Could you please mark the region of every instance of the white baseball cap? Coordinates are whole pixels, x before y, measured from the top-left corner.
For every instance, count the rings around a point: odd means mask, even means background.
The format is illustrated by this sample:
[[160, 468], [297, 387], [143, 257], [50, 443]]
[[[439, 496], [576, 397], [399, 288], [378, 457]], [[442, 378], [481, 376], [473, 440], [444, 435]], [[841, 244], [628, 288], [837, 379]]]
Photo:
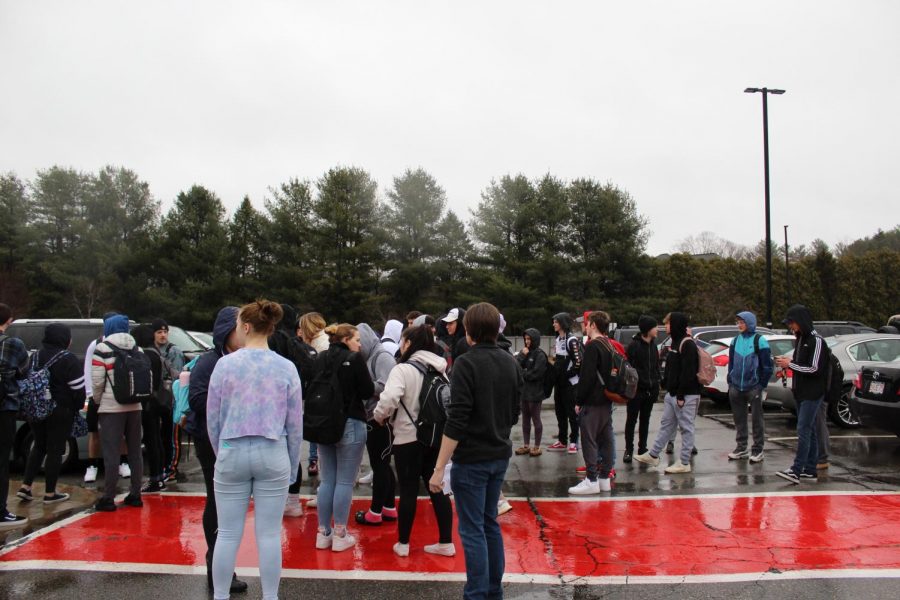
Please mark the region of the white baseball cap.
[[442, 320], [443, 321], [448, 323], [456, 321], [459, 317], [459, 308], [452, 308], [448, 313]]

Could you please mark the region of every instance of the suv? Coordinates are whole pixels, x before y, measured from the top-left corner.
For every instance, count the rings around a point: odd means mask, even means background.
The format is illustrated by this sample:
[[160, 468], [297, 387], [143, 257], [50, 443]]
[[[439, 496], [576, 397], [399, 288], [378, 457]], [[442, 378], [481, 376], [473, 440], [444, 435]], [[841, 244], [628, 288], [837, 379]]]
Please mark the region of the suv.
[[822, 338], [840, 335], [862, 333], [875, 333], [876, 330], [859, 322], [853, 321], [814, 321], [813, 324], [816, 331]]
[[[62, 323], [70, 328], [72, 335], [70, 350], [80, 361], [84, 361], [86, 351], [91, 342], [100, 338], [103, 333], [103, 319], [16, 319], [7, 330], [8, 335], [22, 339], [29, 352], [40, 349], [45, 327], [51, 323]], [[180, 327], [169, 326], [169, 340], [183, 351], [187, 361], [204, 352], [206, 348]], [[13, 458], [24, 462], [27, 457], [33, 443], [33, 436], [28, 422], [18, 421], [13, 448]], [[87, 437], [69, 439], [62, 458], [62, 469], [67, 469], [74, 466], [81, 456], [87, 456]], [[130, 320], [130, 327], [132, 331], [138, 324]]]

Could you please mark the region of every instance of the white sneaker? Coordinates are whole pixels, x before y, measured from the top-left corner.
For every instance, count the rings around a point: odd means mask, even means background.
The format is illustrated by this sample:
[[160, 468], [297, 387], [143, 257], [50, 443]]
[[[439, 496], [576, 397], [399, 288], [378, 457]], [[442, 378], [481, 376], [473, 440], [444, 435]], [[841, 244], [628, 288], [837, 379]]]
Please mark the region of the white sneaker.
[[84, 478], [84, 483], [89, 483], [96, 482], [98, 474], [98, 468], [94, 466], [88, 466], [85, 473]]
[[358, 479], [358, 483], [364, 485], [368, 485], [372, 484], [374, 472], [370, 471], [369, 473], [363, 476]]
[[567, 453], [570, 454], [577, 454], [578, 450], [577, 444], [573, 443], [569, 443], [567, 449]]
[[690, 464], [684, 464], [679, 462], [668, 467], [664, 471], [665, 473], [670, 474], [675, 474], [690, 473], [692, 469]]
[[300, 502], [299, 494], [288, 494], [283, 515], [285, 517], [303, 517], [303, 508]]
[[343, 536], [334, 535], [332, 542], [332, 552], [342, 552], [351, 548], [356, 545], [357, 539], [348, 532]]
[[118, 472], [119, 470], [119, 476], [126, 479], [131, 477], [131, 471], [130, 467], [127, 463], [119, 464]]
[[498, 516], [506, 513], [514, 509], [508, 501], [504, 499], [498, 502]]
[[757, 454], [751, 454], [748, 460], [752, 463], [759, 463], [763, 461], [764, 459], [764, 455], [762, 451], [761, 451]]
[[398, 542], [393, 545], [393, 550], [396, 555], [402, 557], [409, 557], [409, 544], [403, 544]]
[[426, 553], [451, 557], [456, 555], [455, 545], [452, 543], [435, 543], [437, 544], [426, 545], [424, 549]]
[[[599, 494], [601, 491], [598, 481], [591, 481], [585, 477], [578, 485], [568, 488], [568, 493], [572, 495], [586, 495]], [[608, 479], [607, 484], [608, 486]]]
[[750, 450], [744, 450], [740, 451], [736, 450], [728, 454], [729, 460], [738, 460], [750, 457]]
[[597, 482], [599, 491], [602, 492], [607, 492], [611, 491], [611, 478], [598, 478]]
[[316, 544], [316, 548], [321, 550], [328, 549], [332, 548], [333, 544], [333, 539], [334, 537], [333, 532], [326, 535], [321, 528], [317, 531]]
[[632, 458], [637, 461], [654, 467], [658, 466], [659, 462], [659, 457], [654, 458], [648, 451], [643, 454], [636, 455]]

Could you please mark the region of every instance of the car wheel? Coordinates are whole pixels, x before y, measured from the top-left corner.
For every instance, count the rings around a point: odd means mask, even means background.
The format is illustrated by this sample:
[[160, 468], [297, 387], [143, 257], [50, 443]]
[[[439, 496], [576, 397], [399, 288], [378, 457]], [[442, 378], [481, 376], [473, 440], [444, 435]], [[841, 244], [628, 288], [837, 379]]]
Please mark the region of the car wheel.
[[829, 405], [828, 410], [831, 420], [839, 427], [848, 429], [853, 428], [859, 428], [861, 424], [859, 420], [853, 413], [850, 402], [851, 387], [845, 387], [839, 399], [834, 403]]

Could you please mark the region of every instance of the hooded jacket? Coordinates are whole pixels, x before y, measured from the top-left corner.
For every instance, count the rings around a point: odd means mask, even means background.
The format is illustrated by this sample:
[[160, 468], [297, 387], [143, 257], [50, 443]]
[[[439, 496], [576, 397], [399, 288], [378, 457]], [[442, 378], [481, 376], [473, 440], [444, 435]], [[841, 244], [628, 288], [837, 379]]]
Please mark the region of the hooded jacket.
[[568, 313], [559, 313], [553, 316], [553, 320], [558, 322], [562, 330], [561, 334], [555, 338], [555, 354], [556, 358], [554, 364], [559, 378], [556, 382], [561, 383], [577, 384], [582, 362], [583, 346], [581, 339], [571, 333], [574, 322]]
[[214, 348], [206, 352], [200, 356], [191, 372], [189, 383], [188, 397], [190, 408], [186, 418], [185, 430], [195, 437], [207, 439], [208, 435], [206, 405], [210, 378], [219, 359], [227, 353], [226, 342], [231, 332], [235, 330], [239, 311], [237, 307], [229, 306], [221, 309], [217, 315], [213, 328], [213, 334]]
[[56, 357], [49, 369], [49, 387], [52, 398], [58, 407], [63, 407], [74, 412], [78, 411], [84, 406], [85, 398], [85, 385], [83, 367], [82, 363], [68, 350], [71, 340], [71, 331], [65, 324], [51, 323], [45, 329], [42, 346], [38, 353], [37, 364], [39, 369]]
[[380, 341], [383, 346], [392, 356], [396, 356], [399, 350], [399, 345], [400, 339], [403, 329], [403, 325], [399, 320], [392, 319], [387, 322], [385, 326], [384, 333]]
[[374, 386], [374, 392], [371, 398], [365, 400], [366, 416], [367, 421], [371, 421], [375, 417], [373, 412], [392, 370], [397, 364], [393, 354], [387, 349], [387, 345], [380, 342], [374, 330], [367, 323], [359, 323], [358, 328], [360, 335], [360, 353], [365, 360], [368, 370]]
[[792, 359], [787, 367], [793, 371], [792, 384], [792, 391], [797, 402], [809, 400], [814, 401], [824, 397], [827, 385], [827, 376], [830, 351], [823, 339], [815, 332], [811, 313], [805, 306], [797, 304], [788, 309], [785, 322], [794, 321], [799, 327], [799, 332], [795, 335], [798, 339]]
[[727, 383], [731, 386], [742, 392], [765, 387], [774, 371], [774, 366], [768, 341], [761, 335], [756, 333], [757, 319], [753, 312], [743, 311], [735, 315], [745, 322], [747, 327], [746, 331], [736, 336], [729, 347], [729, 358], [727, 378]]
[[527, 355], [520, 351], [516, 356], [518, 362], [523, 372], [524, 385], [522, 393], [522, 402], [540, 402], [545, 399], [543, 382], [547, 369], [552, 367], [545, 352], [540, 348], [541, 334], [537, 329], [529, 328], [524, 333], [523, 338], [528, 336], [532, 341], [531, 347]]
[[142, 410], [141, 403], [127, 404], [120, 404], [115, 399], [111, 380], [116, 359], [111, 344], [125, 351], [135, 348], [136, 342], [129, 332], [129, 322], [127, 316], [121, 315], [116, 315], [104, 321], [104, 339], [96, 345], [92, 360], [91, 379], [93, 390], [93, 400], [98, 406], [98, 413], [123, 413]]
[[611, 402], [603, 392], [611, 375], [612, 361], [612, 353], [616, 351], [608, 337], [603, 336], [590, 340], [584, 347], [584, 352], [576, 394], [576, 406], [598, 406], [611, 404]]
[[670, 324], [671, 346], [666, 361], [666, 388], [669, 394], [680, 400], [689, 395], [700, 395], [701, 387], [697, 377], [699, 366], [699, 357], [695, 341], [687, 334], [688, 320], [685, 314], [678, 312], [673, 312], [670, 316], [669, 326]]
[[[417, 431], [412, 419], [417, 418], [420, 410], [419, 397], [425, 376], [414, 366], [404, 362], [395, 365], [390, 372], [383, 390], [374, 409], [374, 418], [381, 420], [392, 419], [393, 431], [393, 443], [398, 445], [417, 442]], [[441, 373], [446, 373], [447, 361], [431, 352], [420, 350], [412, 355], [408, 361], [432, 367]], [[403, 407], [399, 406], [402, 400]]]
[[634, 335], [626, 351], [629, 363], [637, 370], [639, 378], [638, 390], [645, 392], [658, 390], [660, 380], [659, 365], [659, 354], [655, 339], [651, 338], [650, 342], [645, 341], [639, 332], [638, 334]]
[[324, 372], [331, 365], [340, 360], [338, 379], [340, 383], [341, 395], [346, 411], [347, 417], [367, 422], [365, 402], [374, 395], [374, 385], [365, 361], [361, 353], [357, 352], [351, 352], [345, 344], [340, 342], [336, 342], [331, 344], [327, 352], [318, 354], [316, 361], [317, 374]]
[[317, 351], [298, 337], [296, 332], [297, 318], [296, 310], [289, 304], [281, 304], [283, 316], [276, 329], [268, 339], [268, 347], [294, 364], [300, 378], [304, 393], [315, 372], [315, 358]]

